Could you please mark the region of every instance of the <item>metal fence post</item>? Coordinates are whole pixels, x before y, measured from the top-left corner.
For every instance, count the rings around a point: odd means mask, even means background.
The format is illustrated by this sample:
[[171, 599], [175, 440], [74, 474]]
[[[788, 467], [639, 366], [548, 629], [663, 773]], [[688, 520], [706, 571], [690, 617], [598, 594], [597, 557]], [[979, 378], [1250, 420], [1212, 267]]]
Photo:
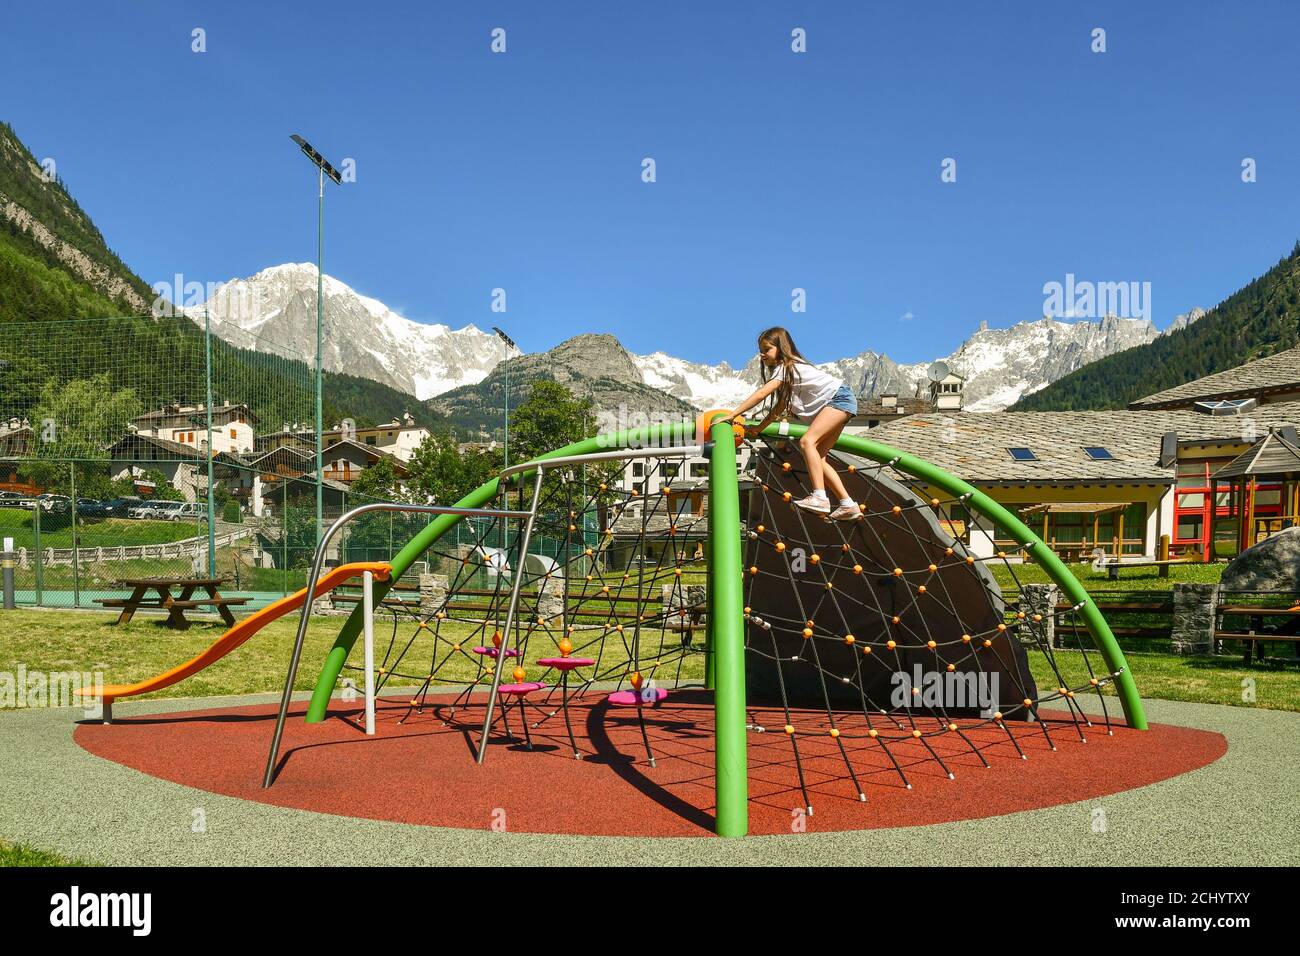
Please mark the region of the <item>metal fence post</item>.
[[80, 607], [79, 551], [77, 528], [77, 504], [75, 474], [75, 462], [71, 462], [70, 467], [71, 501], [70, 501], [73, 562], [74, 607]]
[[35, 586], [36, 595], [35, 602], [37, 606], [43, 606], [43, 553], [41, 543], [41, 509], [38, 501], [34, 501], [33, 521], [34, 533], [35, 562], [34, 566]]
[[11, 610], [15, 608], [14, 580], [14, 538], [5, 538], [0, 553], [0, 587], [3, 593], [2, 605], [4, 609]]

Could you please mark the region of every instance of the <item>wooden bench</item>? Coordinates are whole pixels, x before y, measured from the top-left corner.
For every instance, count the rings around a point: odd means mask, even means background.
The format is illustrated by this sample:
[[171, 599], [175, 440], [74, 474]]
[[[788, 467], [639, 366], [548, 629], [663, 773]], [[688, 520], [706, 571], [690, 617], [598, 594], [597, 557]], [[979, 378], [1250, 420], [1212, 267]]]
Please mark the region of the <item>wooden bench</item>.
[[[132, 589], [131, 595], [125, 599], [113, 598], [99, 598], [93, 600], [105, 607], [122, 607], [117, 624], [126, 624], [138, 609], [158, 609], [168, 611], [167, 626], [177, 629], [187, 629], [191, 623], [185, 618], [184, 611], [205, 607], [213, 607], [228, 627], [233, 627], [236, 621], [229, 607], [247, 604], [252, 599], [247, 597], [233, 598], [222, 597], [217, 589], [229, 579], [221, 578], [138, 578], [115, 581], [116, 587]], [[200, 589], [207, 590], [208, 598], [194, 597], [194, 592]], [[179, 593], [173, 596], [172, 589], [178, 589]], [[156, 592], [156, 597], [150, 596], [150, 592]]]
[[1162, 578], [1169, 578], [1169, 566], [1179, 564], [1189, 564], [1194, 562], [1186, 558], [1123, 562], [1112, 560], [1105, 561], [1102, 566], [1106, 568], [1108, 580], [1119, 580], [1119, 569], [1158, 567], [1158, 576]]
[[[1253, 651], [1256, 661], [1264, 660], [1263, 643], [1271, 641], [1296, 644], [1300, 641], [1300, 602], [1293, 602], [1290, 606], [1249, 604], [1221, 604], [1216, 609], [1216, 620], [1215, 641], [1234, 640], [1244, 643], [1244, 663], [1250, 663]], [[1225, 616], [1250, 617], [1251, 625], [1247, 631], [1227, 630], [1222, 622]], [[1277, 632], [1263, 630], [1264, 618], [1280, 618], [1287, 622], [1283, 631]]]

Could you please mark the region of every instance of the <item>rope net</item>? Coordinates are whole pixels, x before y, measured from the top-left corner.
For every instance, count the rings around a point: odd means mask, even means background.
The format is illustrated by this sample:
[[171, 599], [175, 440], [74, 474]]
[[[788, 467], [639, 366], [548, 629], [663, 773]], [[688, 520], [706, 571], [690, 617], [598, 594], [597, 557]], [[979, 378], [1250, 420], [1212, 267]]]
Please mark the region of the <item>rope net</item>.
[[[840, 795], [866, 800], [867, 784], [888, 776], [907, 789], [921, 764], [952, 778], [960, 765], [988, 765], [993, 754], [1026, 759], [1033, 750], [1055, 750], [1062, 733], [1084, 742], [1097, 717], [1084, 712], [1077, 695], [1095, 695], [1102, 727], [1110, 733], [1109, 673], [1075, 607], [1060, 604], [1054, 591], [1030, 583], [1016, 556], [994, 550], [998, 529], [969, 515], [965, 499], [940, 496], [894, 466], [836, 454], [829, 459], [861, 510], [861, 521], [831, 521], [793, 504], [809, 492], [807, 470], [796, 442], [774, 439], [748, 443], [738, 452], [744, 551], [747, 726], [768, 743], [751, 751], [750, 779], [772, 764], [794, 765], [803, 803], [811, 813], [813, 793], [838, 788]], [[377, 687], [412, 687], [401, 721], [430, 716], [452, 722], [492, 684], [497, 654], [507, 654], [502, 681], [525, 689], [504, 706], [522, 718], [524, 734], [577, 705], [616, 699], [635, 707], [650, 764], [655, 764], [642, 713], [654, 707], [670, 718], [679, 690], [704, 687], [707, 614], [708, 463], [665, 457], [589, 464], [546, 476], [531, 534], [551, 542], [546, 553], [520, 558], [524, 527], [518, 519], [478, 520], [453, 544], [442, 538], [423, 556], [438, 573], [385, 597], [387, 640], [377, 656]], [[494, 506], [526, 510], [533, 492], [531, 481], [499, 494]], [[784, 735], [789, 746], [778, 753], [771, 735]], [[515, 575], [521, 575], [516, 607], [510, 612]], [[446, 686], [463, 686], [453, 700]]]

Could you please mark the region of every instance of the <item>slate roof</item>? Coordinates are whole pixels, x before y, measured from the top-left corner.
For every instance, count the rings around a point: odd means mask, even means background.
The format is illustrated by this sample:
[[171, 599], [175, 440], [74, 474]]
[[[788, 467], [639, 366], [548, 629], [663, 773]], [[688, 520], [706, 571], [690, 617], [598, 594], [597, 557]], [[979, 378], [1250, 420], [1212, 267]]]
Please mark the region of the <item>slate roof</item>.
[[[1262, 406], [1243, 416], [1213, 416], [1188, 409], [1157, 411], [1127, 411], [950, 413], [932, 412], [882, 424], [863, 437], [921, 457], [975, 484], [1053, 484], [1087, 482], [1170, 483], [1175, 477], [1173, 463], [1161, 466], [1162, 440], [1167, 432], [1175, 432], [1180, 443], [1214, 442], [1241, 443], [1255, 440], [1250, 430], [1266, 431], [1270, 426], [1300, 423], [1300, 402], [1279, 402]], [[1007, 450], [1011, 447], [1029, 447], [1037, 457], [1036, 461], [1015, 461]], [[1110, 450], [1114, 460], [1094, 460], [1085, 453], [1084, 446], [1100, 446]]]
[[1300, 474], [1300, 450], [1293, 442], [1296, 436], [1292, 431], [1289, 442], [1287, 436], [1278, 432], [1271, 432], [1251, 448], [1226, 465], [1212, 476], [1217, 480], [1245, 476]]
[[1129, 409], [1144, 409], [1188, 405], [1198, 400], [1234, 398], [1256, 396], [1266, 392], [1300, 388], [1300, 348], [1293, 348], [1217, 373], [1212, 374], [1150, 395], [1131, 403]]

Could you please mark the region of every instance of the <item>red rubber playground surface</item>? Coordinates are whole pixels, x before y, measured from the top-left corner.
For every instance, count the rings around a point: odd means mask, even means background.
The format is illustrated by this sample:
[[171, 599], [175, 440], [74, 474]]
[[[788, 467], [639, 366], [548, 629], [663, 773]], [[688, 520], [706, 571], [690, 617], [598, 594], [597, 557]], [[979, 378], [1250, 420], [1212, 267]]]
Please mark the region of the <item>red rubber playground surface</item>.
[[[634, 710], [605, 705], [602, 694], [571, 706], [575, 734], [585, 759], [574, 760], [560, 714], [532, 730], [534, 751], [508, 741], [498, 720], [484, 766], [476, 765], [473, 752], [483, 714], [481, 697], [443, 725], [444, 704], [398, 723], [408, 709], [405, 701], [380, 700], [375, 738], [367, 738], [356, 726], [360, 706], [335, 702], [330, 719], [311, 726], [301, 720], [306, 704], [295, 704], [286, 727], [280, 774], [269, 791], [260, 786], [277, 707], [264, 705], [121, 718], [115, 725], [83, 724], [75, 730], [75, 741], [92, 754], [178, 784], [267, 804], [362, 818], [482, 830], [501, 817], [511, 832], [625, 836], [708, 836], [713, 826], [712, 703], [701, 693], [683, 691], [645, 714], [657, 767], [648, 766]], [[1041, 728], [1020, 724], [1015, 731], [1026, 761], [997, 727], [970, 727], [966, 733], [991, 766], [987, 768], [956, 733], [927, 738], [956, 778], [951, 781], [920, 742], [902, 741], [890, 745], [914, 789], [908, 791], [880, 746], [839, 723], [867, 801], [862, 802], [830, 737], [800, 737], [803, 768], [815, 815], [803, 821], [810, 832], [909, 826], [987, 817], [1090, 799], [1146, 785], [1210, 764], [1227, 752], [1226, 739], [1215, 733], [1159, 724], [1142, 733], [1112, 722], [1113, 735], [1095, 721], [1084, 744], [1074, 723], [1063, 713], [1045, 714], [1054, 752]], [[749, 734], [750, 833], [789, 834], [795, 809], [803, 804], [790, 742], [781, 729], [785, 720], [776, 710], [754, 709], [750, 714], [770, 732]], [[799, 727], [817, 727], [818, 717], [799, 715]], [[516, 735], [522, 731], [513, 708], [510, 723]], [[544, 714], [530, 709], [530, 722]]]

